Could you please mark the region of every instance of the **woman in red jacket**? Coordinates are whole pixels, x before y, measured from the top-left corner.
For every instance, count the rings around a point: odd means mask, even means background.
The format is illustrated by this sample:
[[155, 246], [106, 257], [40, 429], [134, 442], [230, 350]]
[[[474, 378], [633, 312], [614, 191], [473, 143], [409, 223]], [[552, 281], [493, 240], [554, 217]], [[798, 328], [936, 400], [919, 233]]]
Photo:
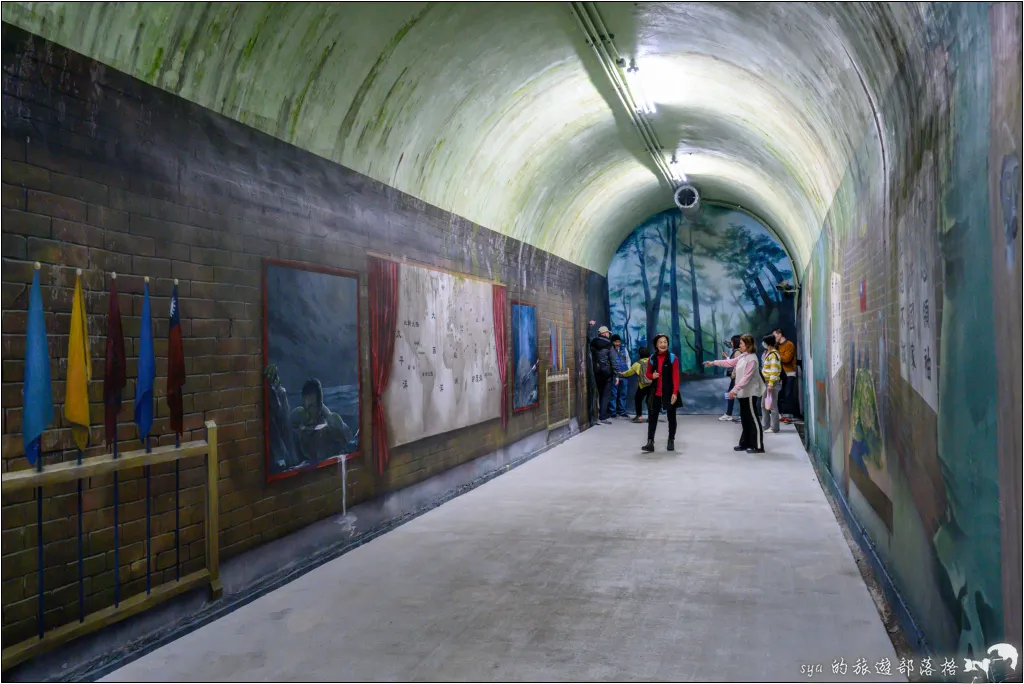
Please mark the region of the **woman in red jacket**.
[[678, 360], [673, 353], [669, 352], [669, 339], [666, 335], [660, 334], [654, 337], [655, 354], [651, 356], [646, 372], [648, 379], [652, 380], [653, 395], [652, 404], [649, 410], [648, 431], [648, 443], [641, 449], [646, 452], [654, 452], [654, 438], [662, 408], [667, 410], [669, 432], [667, 446], [667, 451], [674, 451], [674, 440], [677, 427], [676, 412], [679, 383], [679, 365]]

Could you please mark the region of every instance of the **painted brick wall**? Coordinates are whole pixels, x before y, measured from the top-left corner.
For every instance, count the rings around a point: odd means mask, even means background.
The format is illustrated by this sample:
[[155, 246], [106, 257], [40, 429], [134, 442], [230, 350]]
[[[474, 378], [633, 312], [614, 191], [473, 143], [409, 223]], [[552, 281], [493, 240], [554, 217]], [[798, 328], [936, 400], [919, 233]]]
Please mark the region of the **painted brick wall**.
[[[803, 280], [810, 296], [805, 352], [810, 376], [805, 396], [818, 415], [808, 426], [814, 450], [867, 538], [920, 634], [909, 634], [919, 648], [967, 658], [1005, 640], [1019, 647], [1022, 630], [1020, 593], [1021, 553], [1019, 465], [1020, 398], [1007, 386], [1020, 354], [1007, 353], [1007, 343], [1020, 328], [1019, 184], [1010, 170], [1020, 168], [1020, 10], [1010, 5], [930, 4], [923, 16], [930, 30], [922, 35], [923, 78], [914, 92], [897, 82], [878, 95], [880, 119], [901, 135], [883, 148], [875, 127], [868, 127], [834, 199]], [[842, 313], [842, 366], [834, 376], [829, 363], [833, 303]], [[835, 301], [828, 287], [833, 273], [842, 276], [842, 289]], [[863, 312], [858, 295], [861, 280], [868, 290]]]
[[[157, 357], [157, 416], [152, 433], [172, 443], [163, 395], [169, 298], [173, 278], [178, 278], [188, 378], [184, 398], [186, 439], [204, 438], [204, 420], [216, 420], [220, 428], [220, 505], [222, 557], [229, 557], [341, 510], [341, 477], [335, 468], [312, 472], [270, 484], [264, 482], [260, 267], [263, 256], [350, 269], [360, 273], [360, 318], [367, 321], [366, 270], [369, 251], [508, 283], [510, 297], [537, 305], [541, 364], [550, 362], [546, 333], [549, 321], [572, 332], [565, 355], [578, 381], [586, 328], [587, 292], [601, 276], [482, 227], [4, 24], [3, 29], [3, 100], [2, 345], [3, 472], [27, 466], [19, 433], [26, 313], [33, 261], [40, 260], [57, 418], [44, 439], [46, 464], [74, 458], [69, 427], [60, 415], [75, 268], [82, 268], [93, 362], [91, 453], [102, 451], [102, 384], [109, 271], [116, 271], [128, 356], [128, 382], [118, 430], [123, 450], [139, 447], [131, 417], [144, 275], [150, 277]], [[348, 476], [348, 505], [421, 480], [544, 428], [543, 406], [513, 415], [506, 431], [495, 420], [392, 450], [390, 468], [380, 477], [371, 466], [368, 437]], [[36, 597], [35, 506], [31, 494], [3, 501], [3, 642], [7, 645], [34, 633]], [[77, 618], [75, 484], [47, 499], [44, 528], [48, 627]], [[97, 478], [85, 483], [85, 584], [88, 611], [113, 603], [113, 479]], [[122, 598], [144, 589], [144, 480], [141, 472], [126, 472], [120, 480]], [[197, 463], [182, 470], [181, 512], [183, 573], [202, 567], [204, 475]], [[153, 468], [155, 583], [173, 577], [173, 466]], [[369, 377], [368, 324], [361, 331], [363, 377]], [[582, 388], [576, 383], [573, 413], [586, 417]], [[370, 435], [369, 411], [364, 409], [361, 434]], [[369, 384], [364, 382], [362, 402], [369, 406]]]

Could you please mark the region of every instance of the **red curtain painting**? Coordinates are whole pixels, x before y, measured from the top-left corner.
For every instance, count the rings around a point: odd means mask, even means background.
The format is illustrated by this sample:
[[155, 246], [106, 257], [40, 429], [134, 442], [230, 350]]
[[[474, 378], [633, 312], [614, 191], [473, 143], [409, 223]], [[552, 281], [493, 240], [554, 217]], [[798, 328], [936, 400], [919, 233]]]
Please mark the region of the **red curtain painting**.
[[383, 397], [390, 375], [393, 356], [398, 303], [398, 263], [370, 257], [368, 274], [372, 397], [373, 454], [379, 473], [383, 473], [389, 459], [387, 428]]
[[508, 361], [507, 357], [508, 343], [506, 328], [507, 324], [507, 292], [505, 286], [494, 284], [493, 289], [493, 313], [496, 349], [499, 373], [501, 384], [501, 416], [503, 428], [507, 427], [508, 411], [508, 384], [507, 380], [508, 370]]

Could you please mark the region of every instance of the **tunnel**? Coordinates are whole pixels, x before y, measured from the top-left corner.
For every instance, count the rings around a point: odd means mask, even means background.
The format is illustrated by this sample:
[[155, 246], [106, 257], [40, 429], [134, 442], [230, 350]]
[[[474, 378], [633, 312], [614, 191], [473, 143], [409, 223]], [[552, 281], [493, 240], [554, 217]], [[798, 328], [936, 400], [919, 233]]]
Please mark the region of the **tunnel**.
[[1022, 638], [1021, 240], [1022, 36], [1020, 3], [218, 3], [2, 3], [3, 676], [11, 681], [160, 680], [789, 681], [826, 679], [1020, 681]]

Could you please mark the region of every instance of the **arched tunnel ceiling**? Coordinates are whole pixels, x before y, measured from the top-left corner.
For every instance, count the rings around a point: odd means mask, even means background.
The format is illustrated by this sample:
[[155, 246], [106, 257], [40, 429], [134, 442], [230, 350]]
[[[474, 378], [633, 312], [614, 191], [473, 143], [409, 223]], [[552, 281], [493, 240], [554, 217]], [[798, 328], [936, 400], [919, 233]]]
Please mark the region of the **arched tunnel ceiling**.
[[[671, 206], [671, 190], [660, 176], [565, 3], [3, 3], [5, 20], [232, 118], [370, 176], [435, 205], [604, 274], [619, 242], [645, 217]], [[920, 8], [910, 5], [755, 3], [600, 3], [599, 10], [621, 53], [637, 59], [646, 89], [658, 108], [650, 120], [663, 146], [678, 151], [682, 171], [711, 199], [742, 206], [764, 219], [781, 237], [799, 269], [803, 268], [852, 152], [866, 132], [881, 129], [884, 146], [894, 144], [889, 126], [874, 119], [872, 102], [900, 72], [920, 25]]]

